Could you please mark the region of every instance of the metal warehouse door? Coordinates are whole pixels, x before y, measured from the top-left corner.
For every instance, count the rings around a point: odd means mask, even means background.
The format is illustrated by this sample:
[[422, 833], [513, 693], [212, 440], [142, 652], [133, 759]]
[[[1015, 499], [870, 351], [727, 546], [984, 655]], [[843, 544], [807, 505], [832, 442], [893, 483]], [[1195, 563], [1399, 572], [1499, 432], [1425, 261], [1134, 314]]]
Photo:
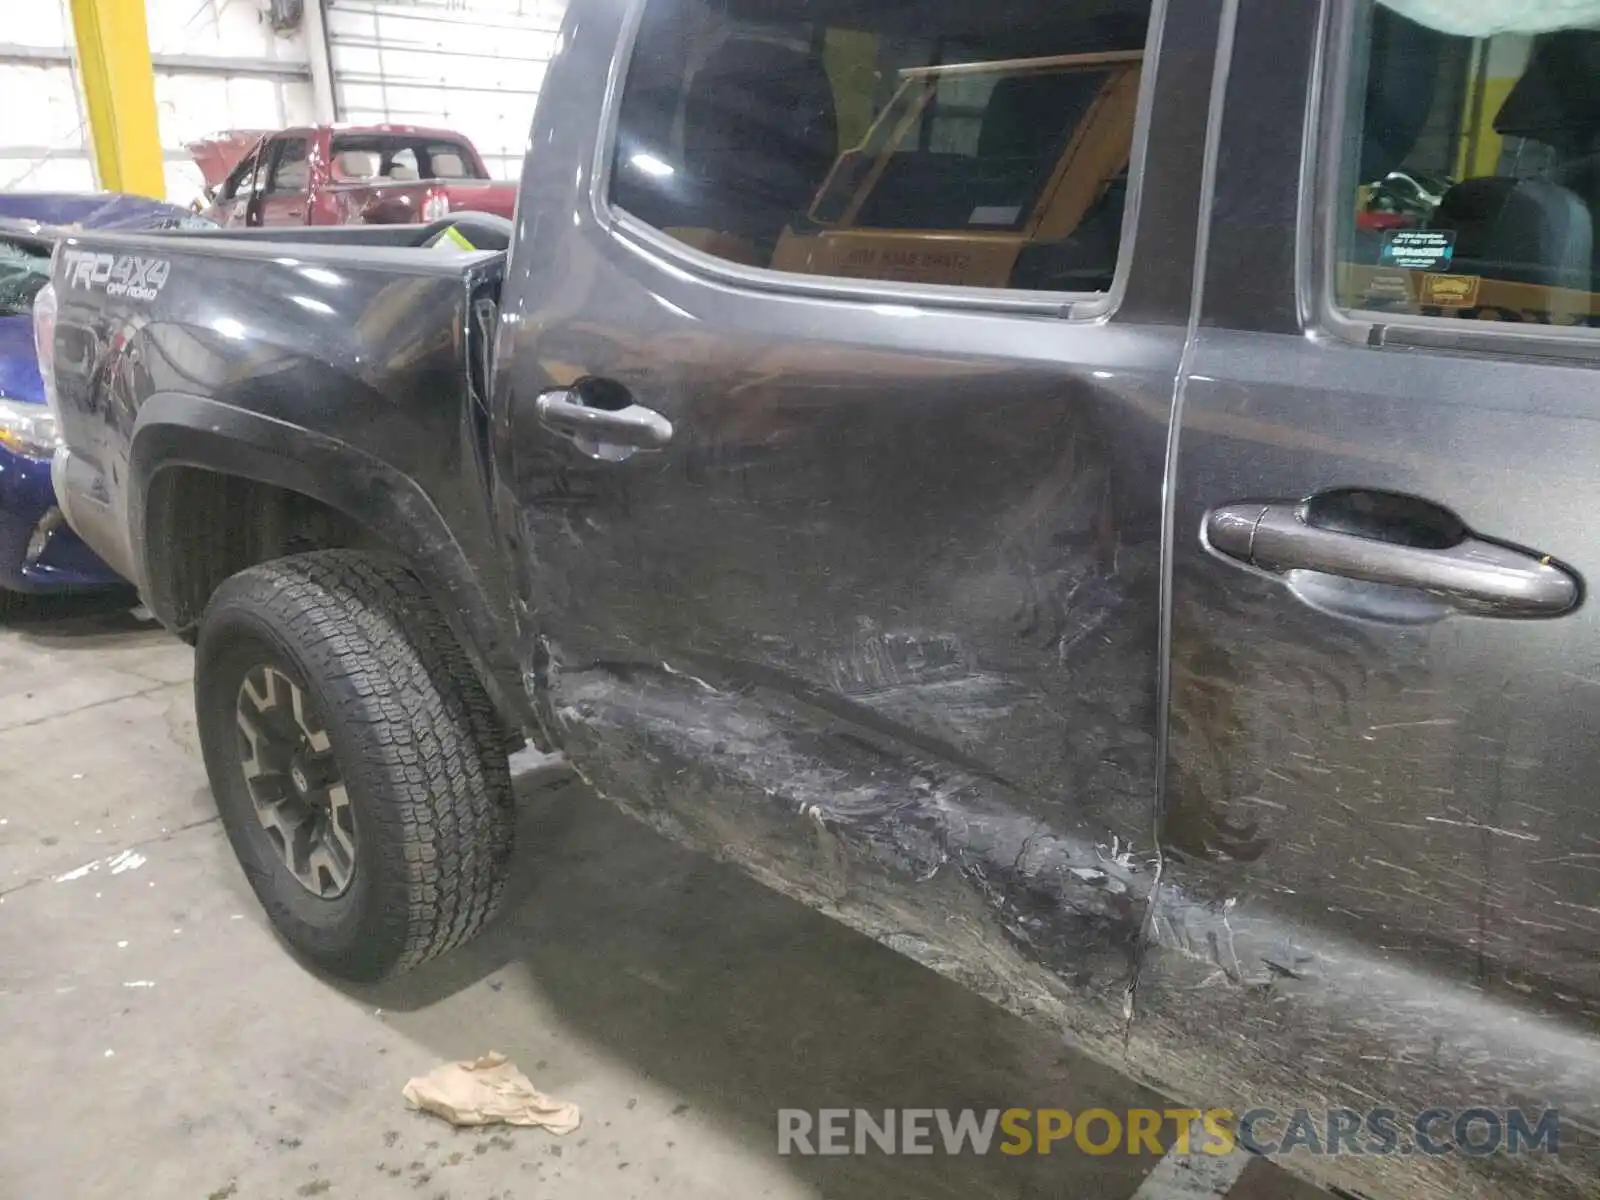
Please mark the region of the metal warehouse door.
[[394, 123], [446, 127], [467, 135], [477, 146], [493, 178], [513, 179], [518, 176], [534, 108], [566, 5], [560, 0], [412, 0], [408, 3], [379, 3], [368, 0], [331, 0], [325, 17], [339, 120], [355, 124]]

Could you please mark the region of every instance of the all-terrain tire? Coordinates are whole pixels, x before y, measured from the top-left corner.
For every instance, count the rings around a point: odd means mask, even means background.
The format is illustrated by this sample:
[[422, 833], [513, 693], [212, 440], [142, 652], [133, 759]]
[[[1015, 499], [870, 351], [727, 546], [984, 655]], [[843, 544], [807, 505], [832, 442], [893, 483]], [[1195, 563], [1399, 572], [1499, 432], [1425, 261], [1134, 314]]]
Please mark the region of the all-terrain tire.
[[[476, 674], [424, 587], [401, 565], [348, 551], [323, 551], [285, 558], [248, 569], [223, 582], [209, 602], [198, 635], [195, 676], [197, 720], [206, 766], [223, 825], [253, 889], [277, 931], [299, 955], [333, 975], [364, 982], [406, 970], [472, 939], [496, 913], [509, 871], [515, 817], [505, 733]], [[298, 682], [320, 716], [354, 819], [354, 869], [344, 894], [325, 899], [301, 884], [264, 828], [242, 765], [247, 754], [237, 706], [246, 674], [264, 666]]]

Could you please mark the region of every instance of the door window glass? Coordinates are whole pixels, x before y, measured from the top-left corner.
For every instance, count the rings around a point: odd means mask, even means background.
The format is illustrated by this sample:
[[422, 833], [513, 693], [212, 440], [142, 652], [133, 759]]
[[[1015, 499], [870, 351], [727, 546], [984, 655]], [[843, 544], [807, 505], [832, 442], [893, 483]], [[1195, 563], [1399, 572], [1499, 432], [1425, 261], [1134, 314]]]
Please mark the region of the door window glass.
[[1600, 3], [1593, 0], [1479, 0], [1471, 5], [1430, 0], [1368, 0], [1360, 32], [1345, 143], [1347, 168], [1339, 195], [1339, 251], [1335, 282], [1337, 298], [1345, 308], [1446, 318], [1589, 327], [1600, 325], [1596, 223], [1600, 200]]
[[308, 190], [309, 180], [308, 141], [303, 138], [289, 138], [279, 143], [272, 172], [272, 176], [267, 191], [275, 193], [299, 193]]
[[236, 166], [225, 181], [220, 194], [223, 200], [251, 197], [255, 190], [256, 167], [259, 160], [259, 153], [253, 150], [245, 159]]
[[853, 0], [772, 5], [764, 0], [650, 0], [633, 54], [622, 99], [610, 197], [615, 205], [688, 246], [742, 264], [804, 274], [1050, 291], [1108, 291], [1117, 266], [1149, 12], [1150, 0], [1021, 0], [999, 5], [943, 0], [893, 6]]

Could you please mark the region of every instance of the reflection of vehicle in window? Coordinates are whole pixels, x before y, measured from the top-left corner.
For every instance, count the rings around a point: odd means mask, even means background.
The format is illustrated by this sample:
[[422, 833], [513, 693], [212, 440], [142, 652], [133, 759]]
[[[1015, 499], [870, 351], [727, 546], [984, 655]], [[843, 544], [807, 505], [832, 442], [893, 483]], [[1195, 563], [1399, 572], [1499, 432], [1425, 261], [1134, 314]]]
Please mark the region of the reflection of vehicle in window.
[[[860, 145], [840, 156], [804, 222], [793, 223], [781, 236], [771, 265], [778, 269], [815, 274], [996, 287], [1030, 287], [1075, 292], [1108, 290], [1114, 272], [1143, 52], [1129, 51], [903, 69], [901, 86]], [[985, 100], [975, 138], [947, 150], [931, 144], [940, 101], [954, 83]]]
[[[1483, 7], [1484, 31], [1527, 29], [1472, 38], [1448, 31], [1475, 29], [1472, 13], [1462, 10], [1446, 21], [1422, 0], [1403, 0], [1372, 11], [1365, 33], [1371, 67], [1358, 125], [1360, 178], [1379, 182], [1357, 189], [1356, 211], [1346, 226], [1338, 293], [1347, 306], [1398, 315], [1579, 325], [1600, 321], [1595, 292], [1595, 219], [1600, 200], [1600, 108], [1591, 84], [1600, 61], [1600, 32], [1584, 27], [1539, 31], [1561, 22], [1534, 4]], [[1416, 258], [1396, 255], [1396, 239], [1408, 231], [1434, 234], [1437, 253]], [[1418, 24], [1406, 12], [1438, 23]]]
[[1432, 217], [1453, 181], [1424, 171], [1396, 170], [1368, 186], [1357, 216], [1358, 227], [1367, 230], [1402, 228], [1423, 224]]

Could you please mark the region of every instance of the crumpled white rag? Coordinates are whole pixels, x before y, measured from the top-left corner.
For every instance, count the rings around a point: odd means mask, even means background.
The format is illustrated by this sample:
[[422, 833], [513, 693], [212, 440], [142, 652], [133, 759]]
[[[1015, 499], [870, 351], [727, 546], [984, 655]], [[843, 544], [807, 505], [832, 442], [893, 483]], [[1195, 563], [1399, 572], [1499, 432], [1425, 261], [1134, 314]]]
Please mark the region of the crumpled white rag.
[[550, 1098], [537, 1090], [526, 1076], [501, 1053], [493, 1051], [474, 1060], [445, 1063], [424, 1075], [409, 1079], [403, 1090], [404, 1098], [415, 1108], [438, 1115], [456, 1126], [477, 1126], [502, 1123], [512, 1125], [541, 1127], [561, 1136], [578, 1129], [581, 1118], [578, 1106]]

